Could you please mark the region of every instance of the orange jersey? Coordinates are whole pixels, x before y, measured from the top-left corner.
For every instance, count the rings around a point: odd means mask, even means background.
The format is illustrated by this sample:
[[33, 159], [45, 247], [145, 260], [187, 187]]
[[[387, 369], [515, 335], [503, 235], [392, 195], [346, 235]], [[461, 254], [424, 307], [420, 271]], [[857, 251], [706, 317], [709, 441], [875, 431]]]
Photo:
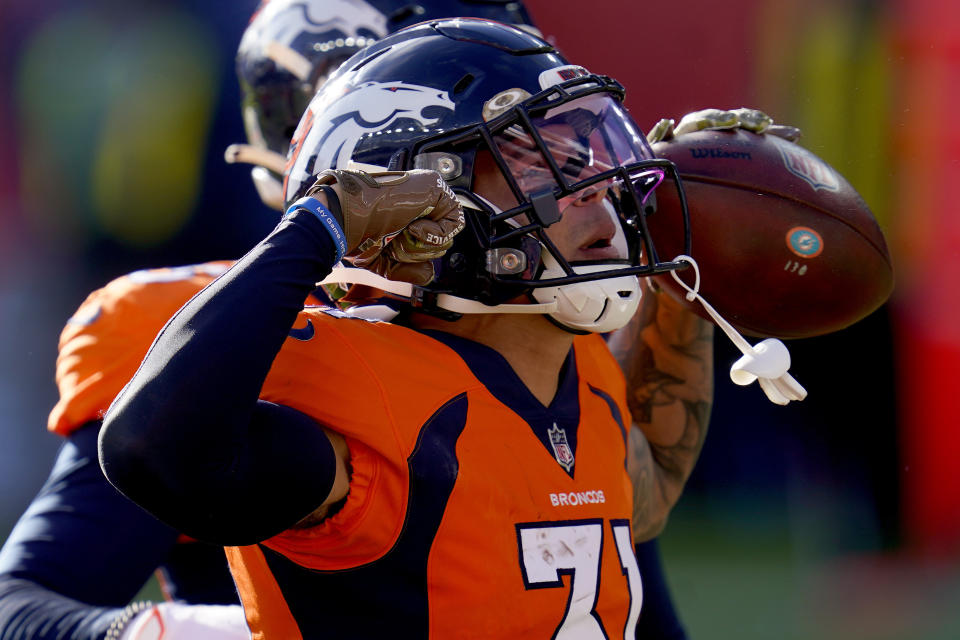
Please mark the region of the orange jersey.
[[171, 316], [194, 295], [228, 268], [231, 262], [211, 262], [197, 265], [137, 271], [118, 278], [90, 294], [67, 323], [60, 336], [56, 372], [56, 381], [61, 396], [48, 417], [48, 429], [65, 436], [90, 421], [101, 419], [115, 397], [136, 371], [156, 336]]
[[[67, 323], [60, 336], [56, 375], [60, 397], [48, 417], [48, 429], [65, 437], [91, 420], [101, 419], [115, 397], [136, 371], [156, 336], [166, 323], [188, 300], [232, 265], [231, 261], [218, 261], [192, 265], [136, 271], [116, 279], [90, 294]], [[316, 299], [308, 298], [307, 303], [317, 303]]]
[[228, 557], [255, 638], [546, 638], [633, 638], [642, 592], [630, 530], [632, 487], [625, 469], [628, 417], [623, 376], [599, 335], [577, 338], [550, 408], [537, 402], [499, 355], [481, 345], [440, 333], [425, 334], [392, 324], [337, 317], [338, 313], [308, 308], [302, 313], [273, 366], [262, 391], [262, 398], [295, 408], [344, 435], [351, 452], [351, 489], [342, 508], [316, 527], [292, 529], [258, 545], [227, 548]]

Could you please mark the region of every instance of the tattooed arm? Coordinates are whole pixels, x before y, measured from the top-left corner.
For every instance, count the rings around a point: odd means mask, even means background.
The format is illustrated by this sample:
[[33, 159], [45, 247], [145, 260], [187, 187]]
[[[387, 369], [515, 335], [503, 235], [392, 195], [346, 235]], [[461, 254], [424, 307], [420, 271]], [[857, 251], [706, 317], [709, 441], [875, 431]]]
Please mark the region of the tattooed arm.
[[628, 468], [634, 487], [634, 505], [633, 526], [635, 541], [639, 542], [656, 536], [664, 527], [669, 511], [677, 501], [697, 459], [706, 434], [713, 394], [712, 345], [713, 325], [683, 308], [667, 294], [648, 291], [643, 299], [642, 308], [628, 325], [612, 335], [607, 343], [621, 366], [627, 381], [629, 407], [633, 421], [629, 439]]

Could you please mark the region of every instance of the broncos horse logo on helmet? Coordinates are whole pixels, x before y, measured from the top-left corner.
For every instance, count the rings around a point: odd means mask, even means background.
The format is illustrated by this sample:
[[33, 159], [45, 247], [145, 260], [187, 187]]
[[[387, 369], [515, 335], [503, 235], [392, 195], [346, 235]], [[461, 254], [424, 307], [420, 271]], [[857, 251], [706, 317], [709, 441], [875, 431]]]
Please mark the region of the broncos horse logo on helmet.
[[392, 32], [421, 21], [460, 15], [523, 24], [530, 28], [530, 20], [522, 4], [514, 0], [354, 0], [263, 0], [241, 39], [236, 58], [236, 68], [243, 96], [242, 110], [247, 143], [230, 145], [225, 154], [227, 161], [253, 164], [252, 177], [262, 201], [276, 209], [282, 208], [282, 190], [280, 182], [291, 137], [316, 90], [341, 63], [363, 47]]
[[[307, 130], [295, 132], [289, 157], [287, 176], [313, 175], [327, 167], [348, 167], [355, 147], [361, 138], [386, 131], [399, 119], [416, 122], [419, 127], [427, 128], [439, 121], [439, 116], [430, 117], [426, 114], [436, 108], [452, 111], [455, 105], [448, 97], [447, 92], [403, 82], [384, 82], [370, 81], [359, 85], [343, 94], [330, 96], [330, 104], [317, 103], [310, 106], [310, 114], [301, 121]], [[290, 184], [287, 179], [284, 189], [288, 194], [299, 189], [299, 183]], [[299, 153], [304, 148], [310, 149], [310, 155]]]
[[[640, 296], [638, 275], [654, 275], [682, 267], [680, 263], [661, 260], [646, 225], [646, 216], [657, 215], [651, 193], [668, 177], [684, 203], [682, 188], [673, 163], [655, 158], [642, 133], [622, 107], [623, 87], [613, 80], [568, 63], [550, 44], [520, 29], [491, 21], [459, 18], [422, 23], [394, 33], [365, 48], [343, 64], [315, 95], [299, 128], [284, 191], [287, 206], [303, 197], [319, 172], [327, 168], [404, 170], [418, 168], [436, 170], [464, 203], [467, 228], [457, 236], [451, 249], [434, 263], [435, 280], [422, 287], [390, 281], [360, 269], [336, 269], [329, 282], [374, 286], [426, 312], [447, 316], [468, 313], [542, 313], [569, 330], [603, 332], [623, 326], [636, 311]], [[599, 217], [604, 236], [591, 239], [568, 260], [548, 231], [574, 205]], [[685, 204], [678, 227], [683, 235], [674, 246], [690, 247]]]

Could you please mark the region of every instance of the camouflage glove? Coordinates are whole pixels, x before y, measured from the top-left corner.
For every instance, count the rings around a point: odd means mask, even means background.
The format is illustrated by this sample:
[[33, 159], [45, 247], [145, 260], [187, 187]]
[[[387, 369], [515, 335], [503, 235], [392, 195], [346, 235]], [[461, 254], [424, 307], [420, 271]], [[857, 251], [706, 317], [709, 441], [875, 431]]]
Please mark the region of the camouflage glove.
[[755, 133], [774, 135], [792, 142], [796, 141], [801, 135], [800, 129], [790, 126], [775, 124], [772, 118], [760, 110], [745, 108], [731, 110], [705, 109], [688, 113], [676, 125], [673, 119], [662, 119], [656, 123], [647, 135], [647, 142], [653, 143], [671, 139], [676, 136], [702, 130], [744, 129]]
[[307, 193], [307, 198], [324, 191], [331, 212], [343, 230], [344, 258], [354, 266], [372, 271], [389, 279], [406, 281], [416, 284], [426, 284], [433, 279], [434, 271], [430, 260], [442, 256], [452, 245], [454, 236], [464, 227], [464, 216], [458, 200], [437, 172], [425, 170], [397, 171], [370, 174], [362, 171], [326, 170], [319, 174], [317, 180]]

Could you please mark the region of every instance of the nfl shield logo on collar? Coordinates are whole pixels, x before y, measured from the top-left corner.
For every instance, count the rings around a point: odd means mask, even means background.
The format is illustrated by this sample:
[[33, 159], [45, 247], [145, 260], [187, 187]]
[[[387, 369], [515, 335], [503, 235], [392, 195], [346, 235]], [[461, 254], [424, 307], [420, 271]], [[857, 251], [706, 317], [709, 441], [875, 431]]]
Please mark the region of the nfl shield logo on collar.
[[569, 474], [574, 464], [574, 455], [568, 443], [565, 430], [559, 428], [555, 422], [553, 426], [548, 432], [549, 440], [557, 461]]

